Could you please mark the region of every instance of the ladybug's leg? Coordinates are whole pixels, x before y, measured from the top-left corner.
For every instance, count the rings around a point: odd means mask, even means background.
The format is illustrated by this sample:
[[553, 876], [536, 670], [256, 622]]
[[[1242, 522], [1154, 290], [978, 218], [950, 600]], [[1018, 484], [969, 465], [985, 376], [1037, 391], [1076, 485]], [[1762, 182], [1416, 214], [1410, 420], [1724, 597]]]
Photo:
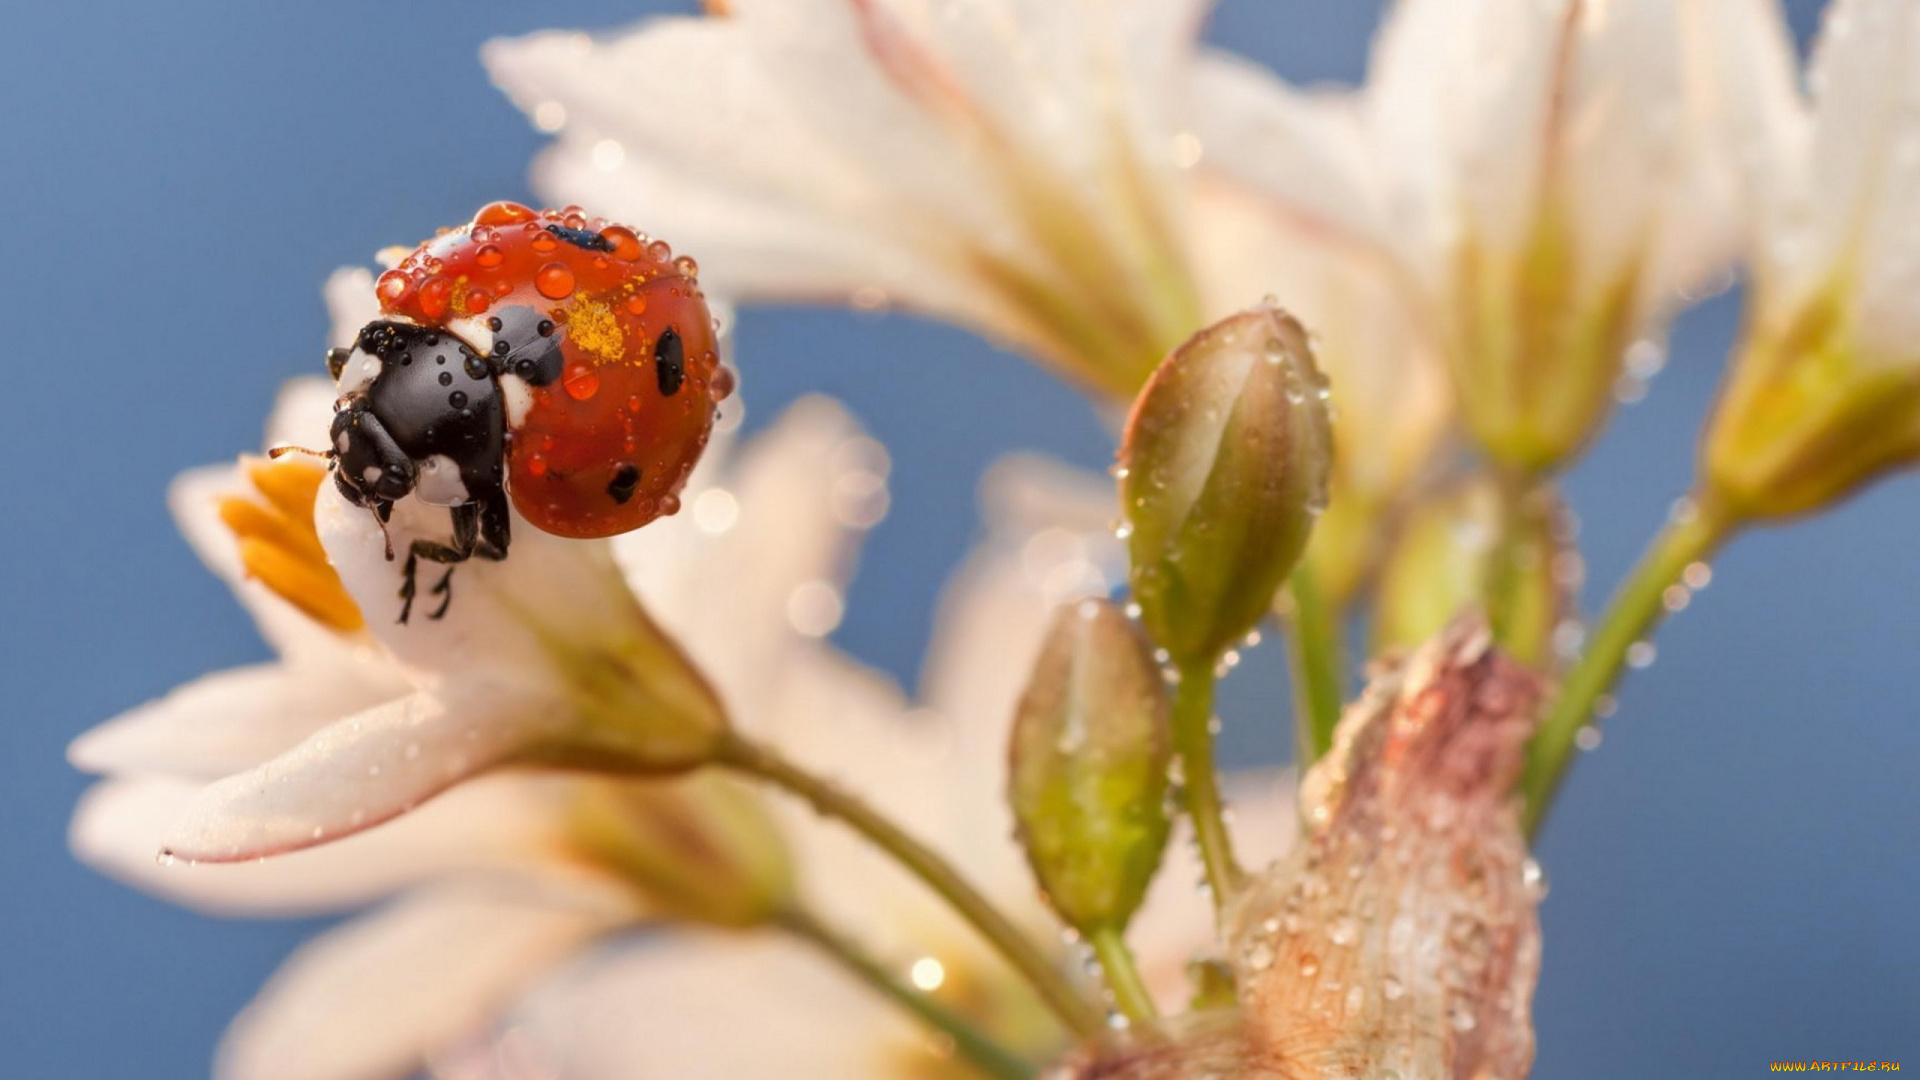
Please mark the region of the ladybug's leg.
[[492, 561], [500, 561], [506, 558], [510, 540], [510, 518], [508, 497], [503, 489], [497, 487], [475, 501], [478, 512], [478, 538], [472, 552], [475, 556]]
[[455, 565], [468, 559], [474, 554], [479, 541], [480, 508], [474, 504], [469, 503], [450, 508], [453, 530], [451, 545], [423, 540], [412, 541], [403, 575], [402, 597], [405, 601], [400, 622], [407, 622], [416, 588], [415, 578], [418, 561], [423, 559], [449, 567], [430, 592], [444, 596], [441, 604], [429, 617], [435, 619], [443, 618], [450, 601], [450, 581]]

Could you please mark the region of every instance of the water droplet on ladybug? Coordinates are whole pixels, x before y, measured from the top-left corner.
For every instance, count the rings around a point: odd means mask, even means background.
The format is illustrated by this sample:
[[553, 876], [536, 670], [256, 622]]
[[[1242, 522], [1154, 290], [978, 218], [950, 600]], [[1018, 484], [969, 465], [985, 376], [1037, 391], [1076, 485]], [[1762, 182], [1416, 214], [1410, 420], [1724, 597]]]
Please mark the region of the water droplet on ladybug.
[[536, 478], [546, 475], [548, 468], [547, 460], [542, 456], [537, 454], [529, 457], [526, 463], [528, 473]]
[[398, 270], [390, 270], [381, 275], [376, 286], [376, 293], [381, 302], [386, 305], [396, 304], [408, 291], [410, 284], [409, 276]]
[[592, 264], [595, 269], [600, 270], [605, 270], [611, 265], [608, 259], [604, 256], [596, 256], [593, 260]]
[[563, 387], [568, 395], [578, 401], [588, 400], [596, 394], [600, 386], [600, 378], [596, 370], [589, 364], [575, 364], [567, 370], [563, 379]]
[[647, 300], [642, 296], [636, 295], [627, 302], [626, 309], [630, 314], [637, 316], [644, 314], [647, 309]]
[[571, 269], [557, 261], [543, 266], [535, 273], [535, 287], [544, 297], [557, 300], [566, 298], [573, 293], [575, 286], [575, 278]]
[[610, 245], [609, 250], [615, 258], [629, 262], [638, 260], [644, 252], [644, 246], [637, 235], [631, 230], [621, 225], [611, 225], [599, 232], [600, 237]]
[[423, 315], [430, 320], [437, 320], [444, 316], [449, 306], [451, 295], [451, 282], [442, 276], [429, 279], [418, 288], [418, 304]]
[[546, 253], [555, 250], [558, 246], [559, 241], [550, 233], [542, 231], [534, 234], [530, 242], [533, 249], [538, 252]]
[[716, 366], [710, 381], [710, 391], [712, 399], [717, 402], [725, 400], [731, 396], [736, 386], [736, 378], [732, 370], [724, 366]]
[[630, 412], [637, 413], [643, 411], [644, 403], [641, 397], [637, 395], [633, 395], [628, 399], [627, 406]]
[[529, 207], [510, 201], [500, 201], [486, 205], [476, 214], [474, 220], [476, 225], [507, 225], [530, 221], [536, 216]]
[[498, 267], [505, 259], [504, 253], [496, 245], [487, 244], [478, 249], [475, 255], [475, 264], [483, 268], [491, 268]]
[[674, 267], [677, 272], [688, 277], [697, 277], [699, 267], [696, 261], [690, 257], [683, 255], [674, 261]]
[[465, 297], [463, 302], [469, 314], [480, 314], [488, 310], [491, 305], [491, 298], [483, 291], [476, 290], [468, 293]]
[[655, 240], [647, 247], [647, 254], [652, 260], [661, 263], [666, 263], [672, 258], [672, 251], [670, 245], [663, 241]]
[[670, 494], [660, 497], [659, 508], [662, 515], [669, 516], [677, 514], [681, 507], [680, 499], [675, 495]]

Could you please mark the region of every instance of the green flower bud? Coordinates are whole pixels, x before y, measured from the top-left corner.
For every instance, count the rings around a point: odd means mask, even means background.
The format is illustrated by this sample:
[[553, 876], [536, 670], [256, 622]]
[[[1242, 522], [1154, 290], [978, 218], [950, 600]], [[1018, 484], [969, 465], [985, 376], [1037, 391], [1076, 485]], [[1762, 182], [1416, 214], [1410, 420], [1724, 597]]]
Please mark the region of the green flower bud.
[[1085, 600], [1057, 613], [1017, 710], [1011, 739], [1009, 798], [1028, 860], [1056, 912], [1082, 934], [1104, 928], [1123, 929], [1140, 903], [1160, 863], [1170, 827], [1165, 805], [1171, 749], [1169, 710], [1163, 679], [1144, 636], [1120, 610], [1105, 601]]
[[1132, 565], [1131, 584], [1148, 630], [1180, 666], [1210, 662], [1254, 628], [1304, 548], [1315, 517], [1325, 505], [1330, 442], [1326, 381], [1317, 370], [1305, 332], [1291, 316], [1270, 305], [1232, 316], [1195, 336], [1163, 362], [1135, 402], [1119, 457], [1120, 492]]
[[[1411, 507], [1393, 540], [1377, 581], [1373, 625], [1374, 651], [1410, 649], [1432, 638], [1465, 610], [1502, 610], [1501, 642], [1515, 658], [1539, 671], [1552, 662], [1552, 632], [1572, 607], [1571, 589], [1577, 584], [1578, 557], [1560, 541], [1564, 515], [1558, 500], [1548, 488], [1535, 491], [1518, 509], [1521, 518], [1510, 532], [1502, 527], [1502, 499], [1493, 479], [1482, 476], [1436, 491]], [[1495, 561], [1504, 558], [1507, 569], [1503, 598], [1493, 597]], [[1498, 551], [1504, 531], [1508, 551]]]
[[782, 837], [754, 793], [717, 773], [705, 772], [684, 778], [629, 781], [593, 780], [581, 783], [570, 816], [571, 838], [585, 860], [609, 870], [638, 888], [660, 916], [734, 928], [759, 925], [787, 910], [794, 901], [794, 875]]

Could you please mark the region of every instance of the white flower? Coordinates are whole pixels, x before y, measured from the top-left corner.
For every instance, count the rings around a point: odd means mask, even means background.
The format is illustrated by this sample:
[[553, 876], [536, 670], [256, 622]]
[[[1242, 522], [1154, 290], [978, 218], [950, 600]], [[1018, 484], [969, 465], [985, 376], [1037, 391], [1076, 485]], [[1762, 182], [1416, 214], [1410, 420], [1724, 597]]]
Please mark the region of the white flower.
[[1339, 240], [1403, 288], [1420, 332], [1448, 361], [1466, 420], [1487, 451], [1516, 468], [1550, 469], [1579, 448], [1603, 419], [1632, 346], [1641, 367], [1657, 366], [1659, 338], [1676, 299], [1723, 282], [1740, 204], [1699, 10], [1690, 0], [1553, 0], [1401, 0], [1377, 39], [1366, 90], [1350, 95], [1306, 96], [1241, 63], [1219, 59], [1199, 69], [1195, 122], [1212, 161], [1266, 193], [1282, 215]]
[[1740, 160], [1754, 207], [1746, 239], [1752, 278], [1745, 336], [1710, 431], [1703, 463], [1709, 502], [1733, 518], [1785, 516], [1825, 506], [1881, 473], [1920, 458], [1920, 323], [1912, 300], [1920, 284], [1920, 221], [1913, 209], [1920, 194], [1920, 113], [1912, 103], [1920, 84], [1920, 7], [1905, 0], [1841, 0], [1830, 6], [1806, 76], [1811, 97], [1803, 98], [1795, 84], [1792, 40], [1775, 5], [1718, 0], [1706, 5], [1714, 23], [1715, 54], [1736, 116]]
[[871, 306], [896, 302], [952, 319], [1012, 342], [1097, 388], [1129, 395], [1163, 354], [1201, 323], [1183, 236], [1182, 168], [1192, 164], [1191, 139], [1178, 128], [1179, 81], [1204, 13], [1204, 0], [1116, 0], [1102, 3], [1005, 0], [932, 6], [895, 0], [740, 0], [725, 17], [664, 19], [598, 42], [578, 34], [549, 33], [489, 45], [483, 55], [498, 82], [560, 143], [536, 169], [541, 192], [637, 220], [696, 254], [714, 287], [742, 299], [805, 297]]
[[[780, 902], [780, 845], [756, 832], [756, 803], [720, 776], [643, 783], [503, 768], [465, 782], [377, 830], [353, 810], [381, 797], [388, 763], [453, 773], [433, 755], [470, 752], [464, 734], [448, 749], [411, 730], [388, 756], [340, 760], [317, 751], [335, 732], [439, 691], [462, 674], [417, 644], [389, 650], [330, 572], [295, 494], [312, 501], [320, 469], [296, 456], [274, 464], [199, 470], [175, 485], [173, 505], [183, 530], [211, 568], [234, 588], [281, 656], [277, 661], [207, 677], [82, 735], [70, 752], [77, 766], [110, 776], [86, 795], [73, 820], [73, 847], [82, 858], [119, 878], [204, 911], [285, 916], [342, 910], [397, 896], [388, 906], [303, 947], [235, 1025], [222, 1051], [221, 1076], [366, 1080], [403, 1076], [482, 1028], [507, 1002], [571, 954], [613, 930], [662, 915], [728, 918], [725, 907]], [[874, 476], [873, 446], [835, 405], [815, 398], [796, 407], [729, 466], [719, 439], [687, 490], [690, 506], [712, 491], [736, 498], [726, 529], [680, 530], [671, 546], [678, 590], [637, 579], [633, 585], [689, 629], [684, 643], [715, 671], [735, 704], [779, 714], [815, 705], [817, 697], [782, 696], [783, 671], [835, 665], [826, 646], [780, 622], [772, 632], [727, 636], [716, 631], [733, 620], [756, 622], [803, 584], [837, 589], [848, 563], [849, 543], [884, 500], [884, 476]], [[317, 818], [341, 841], [256, 862], [196, 866], [155, 857], [184, 813], [241, 837], [255, 852], [301, 838]], [[332, 394], [322, 383], [291, 383], [270, 425], [270, 442], [310, 444], [324, 431]], [[538, 689], [537, 655], [467, 636], [506, 676]], [[299, 753], [317, 779], [259, 785], [219, 777], [259, 775]], [[738, 573], [742, 551], [782, 548], [793, 557], [756, 575]], [[712, 851], [683, 866], [657, 852], [703, 831]], [[482, 608], [502, 596], [483, 583], [456, 598]], [[512, 723], [514, 714], [482, 701], [478, 719]], [[341, 292], [370, 290], [362, 274], [336, 280]], [[762, 715], [759, 724], [802, 726], [798, 716]], [[629, 594], [615, 571], [595, 583]], [[327, 776], [346, 793], [324, 791]]]
[[[1104, 590], [1120, 572], [1120, 551], [1108, 528], [1110, 497], [1106, 483], [1037, 459], [1013, 459], [993, 470], [985, 484], [989, 536], [946, 591], [918, 706], [905, 714], [899, 694], [876, 683], [862, 691], [819, 667], [787, 692], [835, 701], [835, 720], [775, 734], [798, 760], [820, 765], [952, 860], [993, 900], [1037, 933], [1058, 925], [1044, 910], [1012, 833], [1012, 817], [1004, 802], [1007, 736], [1016, 702], [1054, 605]], [[532, 1059], [566, 1077], [737, 1080], [766, 1077], [902, 1080], [942, 1073], [947, 1053], [888, 1004], [789, 938], [698, 933], [606, 954], [536, 994], [495, 1046], [445, 1071], [450, 1080], [507, 1080], [513, 1060]], [[812, 905], [917, 985], [966, 1013], [1006, 1043], [1038, 1056], [1057, 1052], [1065, 1041], [1023, 985], [918, 883], [841, 829], [820, 826], [797, 805], [789, 831]], [[1188, 960], [1213, 952], [1211, 908], [1197, 887], [1201, 871], [1190, 840], [1177, 834], [1155, 887], [1129, 934], [1148, 984], [1166, 1012], [1186, 1007]], [[1295, 832], [1290, 786], [1272, 773], [1234, 778], [1238, 845], [1256, 866], [1281, 855]]]

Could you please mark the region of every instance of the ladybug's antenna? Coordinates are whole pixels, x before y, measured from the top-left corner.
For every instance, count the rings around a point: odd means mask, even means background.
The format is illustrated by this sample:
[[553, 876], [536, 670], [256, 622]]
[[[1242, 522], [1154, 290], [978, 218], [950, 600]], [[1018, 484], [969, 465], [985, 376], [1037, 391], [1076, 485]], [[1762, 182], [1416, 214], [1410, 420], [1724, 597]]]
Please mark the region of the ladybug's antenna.
[[280, 445], [268, 449], [267, 454], [270, 459], [278, 459], [289, 454], [300, 454], [330, 460], [337, 456], [331, 451], [321, 451], [293, 445]]

